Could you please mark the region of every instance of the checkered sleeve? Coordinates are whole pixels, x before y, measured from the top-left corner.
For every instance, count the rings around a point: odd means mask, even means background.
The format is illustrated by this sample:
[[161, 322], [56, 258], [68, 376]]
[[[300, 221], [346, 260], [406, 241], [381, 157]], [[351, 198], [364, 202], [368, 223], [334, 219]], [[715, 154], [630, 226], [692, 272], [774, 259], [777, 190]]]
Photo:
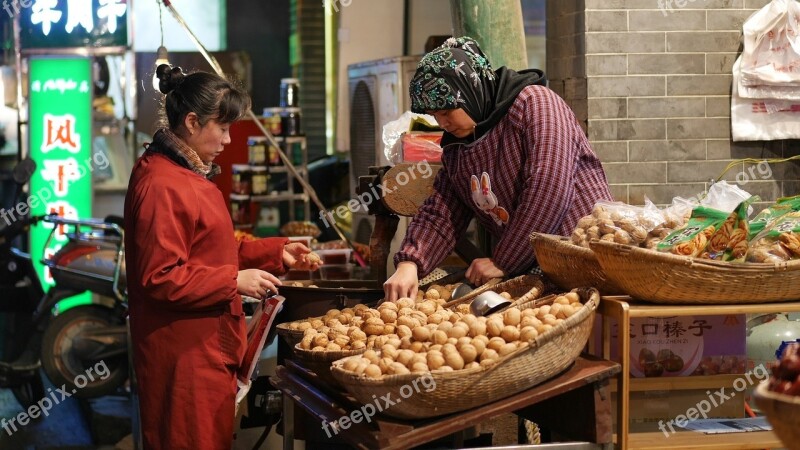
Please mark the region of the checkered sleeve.
[[454, 191], [446, 171], [442, 169], [438, 173], [434, 182], [434, 192], [422, 205], [409, 226], [405, 237], [398, 252], [394, 258], [395, 265], [403, 261], [412, 261], [417, 265], [419, 278], [423, 277], [429, 273], [452, 252], [456, 242], [465, 231], [472, 216], [470, 210], [461, 200]]
[[526, 157], [524, 186], [517, 209], [510, 219], [505, 231], [494, 251], [494, 263], [508, 275], [516, 275], [528, 269], [535, 260], [529, 241], [532, 232], [557, 234], [575, 196], [575, 178], [579, 160], [578, 139], [584, 138], [572, 111], [558, 95], [547, 89], [540, 89], [526, 101], [523, 107], [509, 110], [513, 124], [517, 124], [522, 134], [522, 144]]

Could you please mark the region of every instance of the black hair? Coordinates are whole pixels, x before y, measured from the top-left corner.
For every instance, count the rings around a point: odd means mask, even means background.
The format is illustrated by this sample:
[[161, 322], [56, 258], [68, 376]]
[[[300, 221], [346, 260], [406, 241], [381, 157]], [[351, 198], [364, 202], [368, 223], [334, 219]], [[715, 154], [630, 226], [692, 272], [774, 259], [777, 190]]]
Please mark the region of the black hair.
[[225, 79], [215, 74], [200, 71], [189, 74], [185, 74], [180, 67], [172, 67], [166, 64], [161, 64], [156, 70], [156, 75], [159, 80], [159, 90], [166, 95], [164, 102], [164, 111], [169, 128], [173, 131], [178, 129], [188, 113], [193, 112], [198, 116], [200, 125], [204, 126], [208, 121], [214, 119], [220, 123], [229, 124], [241, 119], [251, 107], [251, 101], [249, 95], [244, 91]]

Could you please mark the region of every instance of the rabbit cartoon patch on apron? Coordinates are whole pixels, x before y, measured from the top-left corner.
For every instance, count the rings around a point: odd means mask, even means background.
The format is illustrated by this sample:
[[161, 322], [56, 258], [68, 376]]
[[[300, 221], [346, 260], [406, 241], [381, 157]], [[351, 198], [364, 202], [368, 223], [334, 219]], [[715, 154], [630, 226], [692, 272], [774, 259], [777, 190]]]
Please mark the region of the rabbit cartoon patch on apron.
[[490, 179], [488, 174], [483, 171], [480, 181], [476, 175], [471, 175], [471, 184], [472, 198], [477, 207], [491, 217], [497, 225], [501, 226], [507, 223], [509, 219], [509, 215], [505, 208], [498, 206], [497, 196], [492, 192]]

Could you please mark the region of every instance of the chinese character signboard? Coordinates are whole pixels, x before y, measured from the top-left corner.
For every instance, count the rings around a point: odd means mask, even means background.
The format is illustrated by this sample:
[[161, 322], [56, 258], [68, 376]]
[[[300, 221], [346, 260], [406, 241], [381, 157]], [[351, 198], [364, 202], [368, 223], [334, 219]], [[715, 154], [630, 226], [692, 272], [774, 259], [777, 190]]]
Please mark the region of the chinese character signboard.
[[[54, 214], [71, 219], [91, 217], [92, 184], [91, 171], [91, 109], [92, 93], [91, 60], [86, 58], [43, 58], [32, 58], [30, 62], [29, 115], [30, 120], [29, 133], [31, 158], [37, 163], [37, 169], [31, 180], [31, 195], [38, 201], [31, 201], [31, 215]], [[46, 288], [53, 285], [52, 277], [39, 260], [56, 252], [68, 240], [63, 230], [57, 230], [49, 248], [44, 247], [53, 227], [45, 223], [32, 228], [31, 235], [31, 254], [39, 276]], [[79, 301], [87, 301], [91, 298], [87, 295]]]
[[[675, 376], [741, 374], [747, 370], [746, 347], [746, 321], [744, 315], [720, 315], [718, 316], [683, 316], [652, 318], [648, 317], [632, 318], [630, 322], [630, 361], [631, 375], [635, 377], [668, 377]], [[617, 324], [612, 320], [612, 359], [617, 360], [616, 350]]]
[[19, 15], [21, 45], [23, 50], [34, 49], [51, 49], [81, 47], [123, 47], [128, 45], [128, 0], [16, 0], [4, 3], [3, 7], [9, 15]]

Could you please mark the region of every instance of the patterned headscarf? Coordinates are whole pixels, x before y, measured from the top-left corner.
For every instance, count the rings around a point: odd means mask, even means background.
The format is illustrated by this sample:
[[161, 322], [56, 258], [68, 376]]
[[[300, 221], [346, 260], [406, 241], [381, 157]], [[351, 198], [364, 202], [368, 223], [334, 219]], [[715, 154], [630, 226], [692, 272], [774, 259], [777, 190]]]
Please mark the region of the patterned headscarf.
[[413, 112], [420, 113], [430, 110], [441, 110], [462, 108], [477, 122], [481, 120], [484, 111], [494, 105], [495, 74], [488, 60], [474, 40], [468, 37], [449, 38], [444, 44], [423, 57], [410, 84], [410, 92]]
[[[531, 84], [546, 84], [546, 80], [542, 71], [534, 69], [516, 72], [503, 66], [495, 71], [475, 40], [469, 37], [450, 38], [441, 46], [425, 55], [419, 63], [415, 74], [410, 83], [411, 110], [416, 113], [424, 113], [428, 111], [462, 108], [478, 124], [474, 137], [478, 138], [499, 122], [511, 106], [522, 89]], [[446, 133], [444, 141], [448, 141], [454, 138]]]

